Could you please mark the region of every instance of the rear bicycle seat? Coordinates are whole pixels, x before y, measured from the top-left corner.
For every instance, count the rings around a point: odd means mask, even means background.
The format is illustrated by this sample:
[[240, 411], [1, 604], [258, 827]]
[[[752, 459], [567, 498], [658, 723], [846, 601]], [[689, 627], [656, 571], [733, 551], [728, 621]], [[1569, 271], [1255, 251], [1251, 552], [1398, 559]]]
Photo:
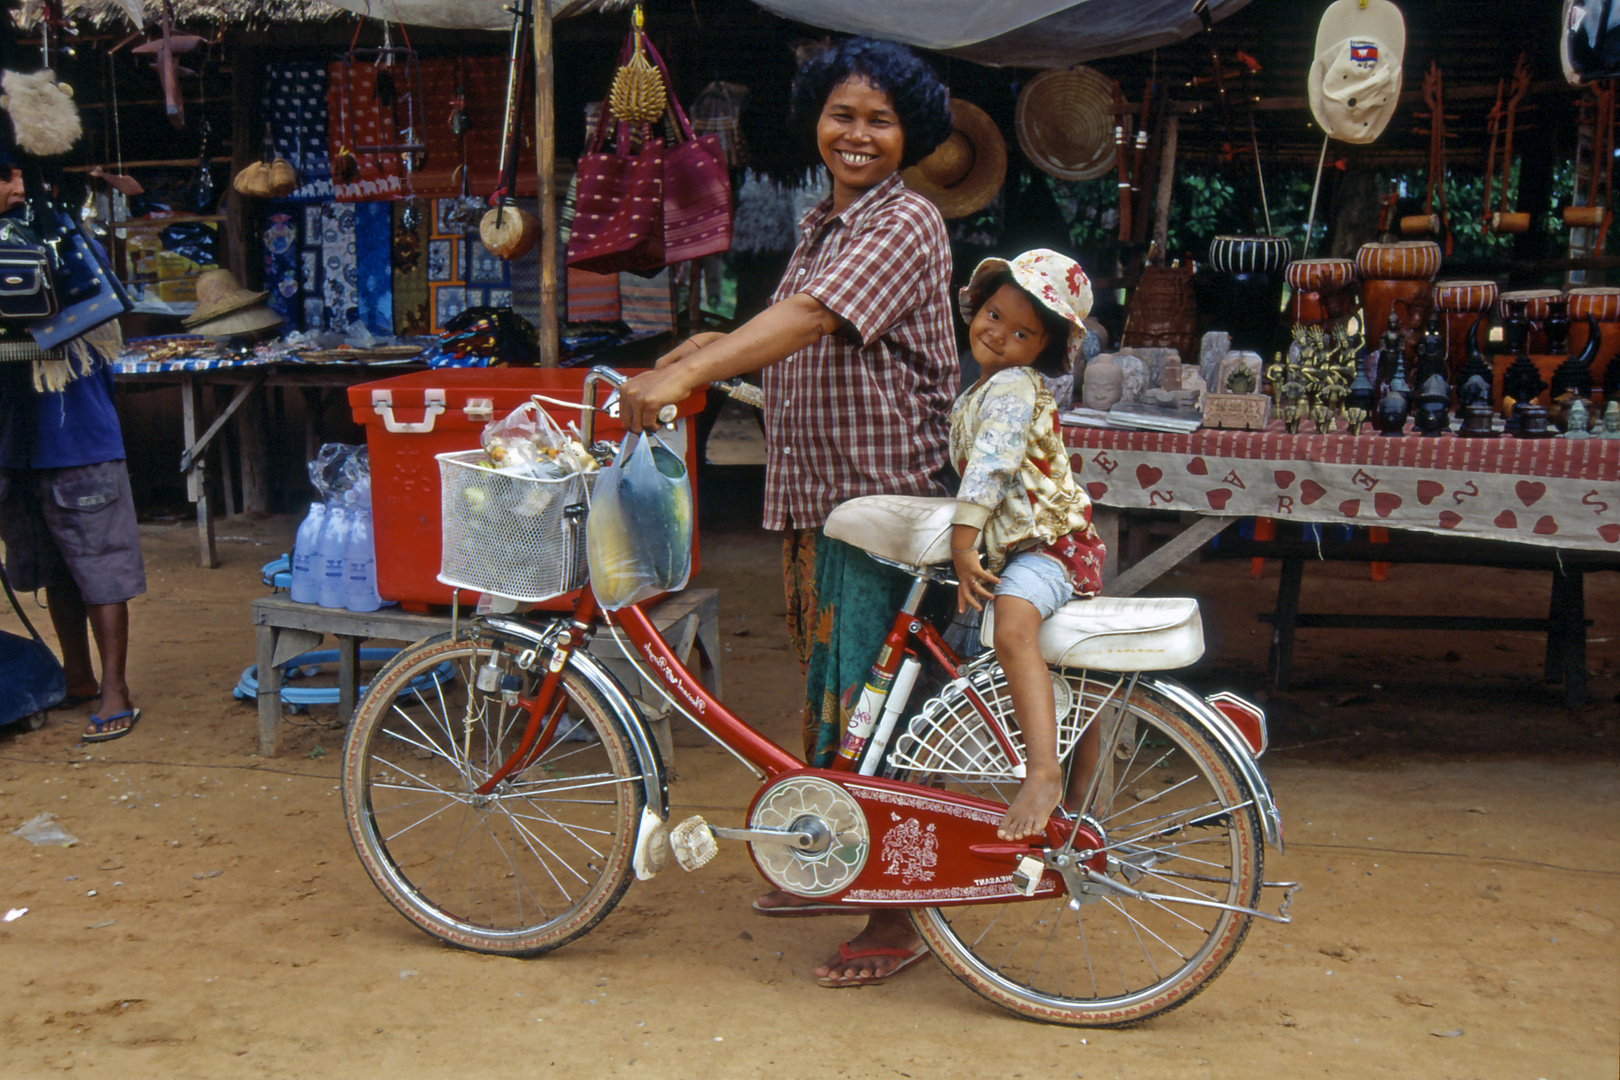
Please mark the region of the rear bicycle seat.
[[[1197, 601], [1190, 598], [1096, 598], [1071, 600], [1042, 624], [1038, 643], [1048, 666], [1129, 671], [1169, 670], [1187, 666], [1202, 657], [1204, 645]], [[950, 538], [956, 499], [897, 495], [865, 496], [841, 503], [827, 518], [823, 530], [826, 536], [851, 544], [880, 559], [922, 573], [930, 566], [950, 562]], [[987, 604], [982, 627], [982, 643], [993, 645], [993, 607]]]

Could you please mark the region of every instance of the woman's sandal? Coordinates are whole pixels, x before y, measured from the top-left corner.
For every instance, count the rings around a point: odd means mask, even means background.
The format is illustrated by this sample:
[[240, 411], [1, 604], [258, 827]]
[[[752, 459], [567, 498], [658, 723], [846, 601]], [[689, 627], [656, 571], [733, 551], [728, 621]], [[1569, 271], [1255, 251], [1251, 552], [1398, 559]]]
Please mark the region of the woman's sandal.
[[[90, 723], [94, 728], [94, 732], [82, 734], [81, 739], [83, 743], [96, 743], [112, 741], [124, 737], [133, 731], [141, 716], [141, 709], [133, 708], [102, 718], [92, 714], [89, 718]], [[108, 726], [120, 720], [128, 720], [126, 726], [106, 731]]]
[[927, 944], [920, 944], [914, 951], [900, 947], [880, 947], [852, 949], [848, 941], [838, 945], [838, 953], [841, 963], [846, 966], [852, 961], [877, 957], [896, 958], [900, 961], [888, 972], [867, 977], [843, 977], [831, 975], [816, 978], [817, 983], [826, 988], [848, 988], [880, 985], [902, 972], [930, 953]]

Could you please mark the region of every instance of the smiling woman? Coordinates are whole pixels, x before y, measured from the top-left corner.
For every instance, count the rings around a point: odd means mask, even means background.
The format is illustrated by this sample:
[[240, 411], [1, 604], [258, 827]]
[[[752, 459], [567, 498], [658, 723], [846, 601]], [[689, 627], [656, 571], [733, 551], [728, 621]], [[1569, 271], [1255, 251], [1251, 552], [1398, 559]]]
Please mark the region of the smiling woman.
[[[766, 448], [765, 527], [783, 530], [789, 631], [807, 674], [803, 720], [806, 758], [811, 765], [829, 766], [848, 717], [910, 580], [823, 533], [820, 527], [836, 504], [862, 495], [944, 495], [949, 409], [960, 376], [949, 312], [950, 251], [943, 219], [933, 204], [903, 184], [898, 171], [929, 155], [953, 130], [948, 92], [931, 69], [902, 45], [856, 37], [807, 60], [794, 84], [792, 118], [832, 176], [832, 193], [799, 222], [799, 241], [769, 308], [730, 334], [698, 334], [660, 360], [658, 369], [630, 380], [619, 391], [629, 427], [651, 426], [659, 408], [716, 379], [764, 369]], [[826, 987], [868, 985], [885, 980], [915, 962], [925, 949], [903, 912], [884, 911], [815, 972]], [[830, 906], [774, 891], [755, 901], [755, 912], [774, 917], [824, 914]]]

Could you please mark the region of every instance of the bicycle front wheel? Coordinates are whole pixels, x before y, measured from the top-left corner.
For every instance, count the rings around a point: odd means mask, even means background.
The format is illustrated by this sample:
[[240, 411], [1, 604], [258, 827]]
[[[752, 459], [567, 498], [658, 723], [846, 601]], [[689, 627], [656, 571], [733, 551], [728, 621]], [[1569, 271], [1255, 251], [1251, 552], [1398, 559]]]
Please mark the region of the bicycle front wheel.
[[[1099, 753], [1099, 783], [1084, 823], [1102, 842], [1109, 877], [1138, 895], [1094, 885], [1072, 905], [1070, 895], [1048, 900], [919, 909], [912, 916], [927, 944], [954, 975], [979, 994], [1023, 1016], [1047, 1022], [1100, 1027], [1127, 1026], [1175, 1008], [1199, 993], [1231, 961], [1247, 932], [1252, 917], [1232, 907], [1254, 908], [1262, 882], [1263, 840], [1257, 810], [1229, 758], [1180, 707], [1139, 686], [1124, 695], [1129, 678], [1096, 672], [1054, 671], [1071, 692], [1070, 706], [1105, 734], [1116, 731], [1112, 746]], [[1018, 781], [913, 773], [910, 777], [1006, 803], [1017, 790]], [[1003, 716], [1012, 715], [998, 668], [988, 702]]]
[[358, 710], [346, 739], [342, 783], [344, 811], [357, 852], [373, 882], [394, 907], [418, 927], [454, 946], [510, 956], [547, 952], [589, 931], [618, 901], [630, 883], [635, 833], [645, 801], [641, 777], [621, 721], [581, 675], [566, 667], [558, 691], [564, 700], [555, 738], [540, 756], [504, 778], [487, 796], [476, 791], [516, 750], [528, 720], [527, 712], [478, 687], [479, 668], [493, 667], [500, 677], [484, 681], [530, 696], [543, 676], [543, 663], [526, 673], [513, 661], [529, 645], [473, 630], [428, 639], [401, 652], [379, 673]]

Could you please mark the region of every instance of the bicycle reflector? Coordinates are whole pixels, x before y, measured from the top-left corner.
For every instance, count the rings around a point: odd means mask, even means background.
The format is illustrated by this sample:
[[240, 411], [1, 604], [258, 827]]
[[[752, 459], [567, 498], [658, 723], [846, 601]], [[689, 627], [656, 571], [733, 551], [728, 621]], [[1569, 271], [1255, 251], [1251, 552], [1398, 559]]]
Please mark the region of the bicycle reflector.
[[1257, 757], [1263, 754], [1268, 745], [1268, 734], [1265, 714], [1260, 707], [1232, 693], [1223, 691], [1209, 696], [1204, 699], [1233, 724]]

